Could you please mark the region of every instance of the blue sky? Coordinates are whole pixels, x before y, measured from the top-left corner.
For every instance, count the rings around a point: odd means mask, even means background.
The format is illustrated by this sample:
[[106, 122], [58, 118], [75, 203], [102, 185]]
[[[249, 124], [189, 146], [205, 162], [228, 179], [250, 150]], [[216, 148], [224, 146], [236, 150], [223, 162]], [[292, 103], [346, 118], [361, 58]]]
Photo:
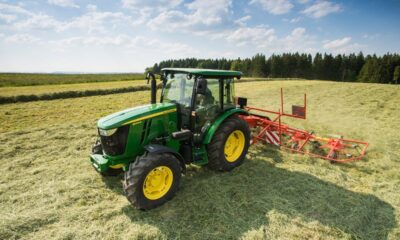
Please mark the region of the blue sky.
[[34, 0], [22, 1], [0, 0], [0, 72], [11, 72], [139, 72], [161, 60], [190, 57], [207, 58], [224, 58], [250, 57], [257, 53], [263, 53], [268, 56], [274, 53], [291, 52], [300, 52], [313, 53], [317, 52], [342, 53], [358, 52], [382, 54], [389, 52], [400, 52], [400, 0], [351, 0], [347, 1], [325, 0], [197, 0], [190, 1], [180, 0], [111, 0], [90, 1], [86, 0]]

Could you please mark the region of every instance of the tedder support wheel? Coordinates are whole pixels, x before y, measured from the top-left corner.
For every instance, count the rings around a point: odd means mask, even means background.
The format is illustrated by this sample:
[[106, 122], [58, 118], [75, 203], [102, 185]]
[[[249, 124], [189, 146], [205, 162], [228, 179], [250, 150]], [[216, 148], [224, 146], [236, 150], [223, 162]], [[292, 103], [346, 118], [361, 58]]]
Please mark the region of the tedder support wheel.
[[[328, 157], [335, 159], [339, 158], [338, 157], [338, 155], [336, 151], [333, 151]], [[335, 164], [336, 162], [337, 161], [330, 160], [331, 165], [332, 164]]]
[[146, 210], [154, 208], [164, 203], [172, 198], [178, 189], [181, 175], [181, 166], [178, 159], [174, 155], [167, 153], [161, 153], [159, 154], [145, 154], [129, 165], [129, 169], [125, 173], [125, 177], [123, 186], [127, 199], [137, 208]]
[[250, 131], [247, 123], [236, 115], [231, 117], [230, 117], [223, 122], [215, 133], [211, 141], [207, 147], [207, 151], [209, 160], [208, 167], [214, 170], [223, 171], [229, 171], [238, 166], [243, 162], [248, 150], [250, 141]]

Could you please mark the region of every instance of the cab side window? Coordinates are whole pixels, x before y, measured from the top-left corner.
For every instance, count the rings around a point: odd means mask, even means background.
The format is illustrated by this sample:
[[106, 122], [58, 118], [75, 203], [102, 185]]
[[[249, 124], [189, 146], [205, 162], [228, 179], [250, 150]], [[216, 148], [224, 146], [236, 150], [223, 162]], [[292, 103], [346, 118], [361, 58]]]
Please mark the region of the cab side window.
[[196, 130], [201, 132], [201, 128], [208, 122], [211, 123], [219, 116], [222, 111], [220, 107], [220, 100], [219, 79], [207, 79], [207, 88], [205, 94], [196, 94], [196, 104], [195, 108], [196, 116]]
[[234, 93], [234, 84], [233, 79], [228, 79], [224, 81], [224, 92], [223, 90], [224, 96], [223, 100], [224, 102], [224, 110], [228, 109], [235, 108], [235, 101], [233, 93]]

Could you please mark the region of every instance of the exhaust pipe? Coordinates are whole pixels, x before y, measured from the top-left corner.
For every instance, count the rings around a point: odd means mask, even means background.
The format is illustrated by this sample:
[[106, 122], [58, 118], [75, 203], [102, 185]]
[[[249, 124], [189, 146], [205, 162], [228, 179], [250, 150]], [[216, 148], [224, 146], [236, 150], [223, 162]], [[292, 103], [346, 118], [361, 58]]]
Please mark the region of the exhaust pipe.
[[150, 80], [151, 80], [151, 99], [150, 103], [153, 104], [157, 103], [156, 102], [156, 98], [157, 88], [155, 76], [153, 73], [149, 72], [148, 72], [146, 76], [147, 82], [148, 85]]

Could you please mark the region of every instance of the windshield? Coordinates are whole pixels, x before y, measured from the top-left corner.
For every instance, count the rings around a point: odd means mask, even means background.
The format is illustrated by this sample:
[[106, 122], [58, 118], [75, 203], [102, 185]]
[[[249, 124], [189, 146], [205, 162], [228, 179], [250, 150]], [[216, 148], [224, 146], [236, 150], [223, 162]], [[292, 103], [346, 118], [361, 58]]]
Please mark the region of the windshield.
[[193, 88], [194, 80], [192, 79], [188, 80], [187, 78], [187, 74], [185, 73], [171, 73], [167, 75], [167, 81], [164, 89], [163, 90], [163, 101], [166, 102], [173, 102], [178, 103], [186, 107], [189, 107], [191, 102]]

